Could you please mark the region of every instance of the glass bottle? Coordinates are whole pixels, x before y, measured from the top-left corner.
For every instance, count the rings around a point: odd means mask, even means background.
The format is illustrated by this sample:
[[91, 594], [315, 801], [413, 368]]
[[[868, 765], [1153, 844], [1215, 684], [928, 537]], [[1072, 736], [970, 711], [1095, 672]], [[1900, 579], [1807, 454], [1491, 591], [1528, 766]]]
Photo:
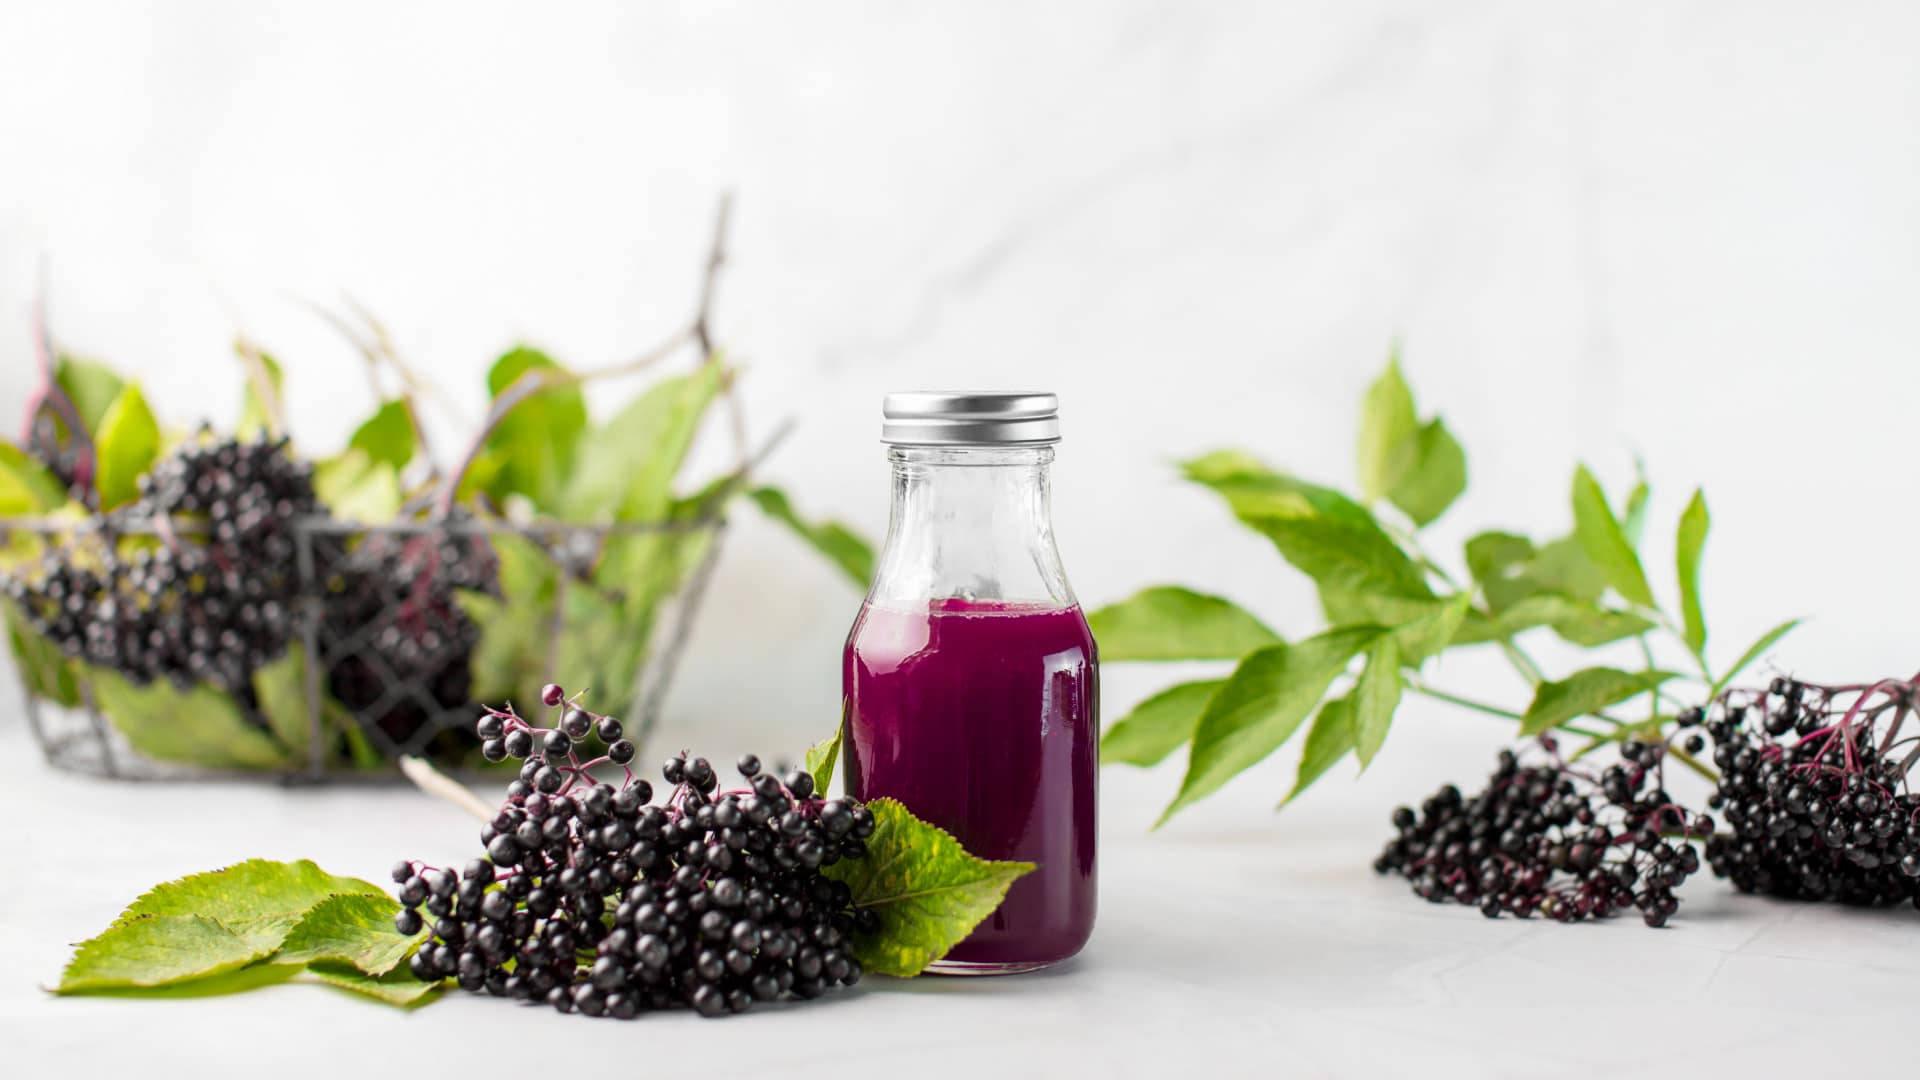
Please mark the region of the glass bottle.
[[890, 526], [872, 586], [846, 642], [843, 666], [847, 790], [857, 798], [895, 797], [919, 817], [948, 830], [978, 857], [1032, 861], [1038, 868], [1014, 882], [1001, 907], [930, 970], [953, 974], [991, 974], [1033, 970], [1074, 956], [1089, 938], [1096, 910], [1095, 862], [1098, 689], [1096, 646], [1064, 573], [1051, 529], [1049, 469], [1059, 437], [1056, 397], [1050, 394], [914, 393], [887, 396], [883, 432], [893, 470]]

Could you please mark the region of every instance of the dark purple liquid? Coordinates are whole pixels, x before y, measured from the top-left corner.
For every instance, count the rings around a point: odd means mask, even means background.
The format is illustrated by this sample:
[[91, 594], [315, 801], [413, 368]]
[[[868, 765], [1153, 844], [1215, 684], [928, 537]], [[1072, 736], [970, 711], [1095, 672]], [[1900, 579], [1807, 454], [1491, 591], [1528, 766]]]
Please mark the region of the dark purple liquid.
[[843, 666], [848, 748], [845, 767], [849, 793], [858, 798], [894, 797], [923, 819], [945, 828], [981, 858], [1031, 860], [1038, 868], [1014, 883], [1001, 907], [946, 957], [950, 964], [991, 966], [1040, 965], [1078, 953], [1091, 932], [1096, 906], [1097, 671], [1094, 641], [1079, 607], [1051, 608], [948, 599], [914, 611], [865, 606], [848, 637]]

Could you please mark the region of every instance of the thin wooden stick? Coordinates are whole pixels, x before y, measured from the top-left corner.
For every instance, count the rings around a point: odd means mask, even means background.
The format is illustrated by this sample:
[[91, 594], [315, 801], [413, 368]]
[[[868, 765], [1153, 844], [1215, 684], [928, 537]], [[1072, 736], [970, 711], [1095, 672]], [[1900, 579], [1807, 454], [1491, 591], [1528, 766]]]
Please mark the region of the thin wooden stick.
[[403, 774], [422, 791], [460, 807], [481, 820], [491, 821], [497, 812], [471, 790], [440, 771], [423, 758], [411, 755], [401, 756], [398, 764]]

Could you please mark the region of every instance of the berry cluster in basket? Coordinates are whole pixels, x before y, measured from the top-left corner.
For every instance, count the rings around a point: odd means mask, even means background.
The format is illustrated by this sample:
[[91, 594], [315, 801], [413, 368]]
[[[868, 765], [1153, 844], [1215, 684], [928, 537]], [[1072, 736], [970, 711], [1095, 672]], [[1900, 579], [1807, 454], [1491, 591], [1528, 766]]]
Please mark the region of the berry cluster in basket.
[[[805, 770], [776, 776], [750, 755], [738, 761], [742, 785], [725, 791], [705, 758], [673, 757], [661, 769], [668, 788], [661, 804], [652, 806], [653, 786], [627, 766], [634, 752], [615, 718], [590, 713], [550, 684], [542, 701], [558, 715], [553, 727], [537, 726], [509, 710], [489, 710], [476, 726], [487, 758], [526, 758], [497, 815], [481, 832], [488, 857], [472, 860], [460, 874], [409, 860], [393, 868], [403, 909], [395, 919], [399, 932], [417, 934], [430, 923], [431, 935], [410, 960], [412, 973], [423, 981], [454, 977], [461, 987], [589, 1015], [630, 1018], [644, 1011], [689, 1006], [708, 1017], [725, 1015], [788, 996], [812, 998], [862, 977], [850, 941], [873, 917], [854, 908], [850, 889], [820, 872], [840, 860], [862, 858], [876, 823], [870, 811], [851, 799], [822, 797]], [[582, 761], [578, 748], [592, 734], [608, 745], [606, 755]], [[618, 767], [625, 775], [615, 784], [592, 776], [595, 767]]]
[[[298, 587], [292, 523], [317, 509], [310, 466], [288, 455], [285, 441], [215, 439], [202, 432], [141, 476], [139, 500], [101, 522], [100, 543], [56, 547], [39, 564], [8, 575], [4, 587], [31, 627], [70, 656], [116, 671], [141, 685], [163, 678], [183, 687], [201, 681], [250, 702], [252, 672], [280, 655], [294, 629], [294, 608]], [[122, 521], [151, 527], [152, 535], [116, 532]]]

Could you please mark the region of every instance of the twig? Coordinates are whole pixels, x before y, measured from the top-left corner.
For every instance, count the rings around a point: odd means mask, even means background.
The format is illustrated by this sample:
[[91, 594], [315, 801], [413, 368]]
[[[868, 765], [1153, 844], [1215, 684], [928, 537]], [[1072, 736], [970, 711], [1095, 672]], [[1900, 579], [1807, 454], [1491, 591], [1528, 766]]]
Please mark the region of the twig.
[[411, 754], [400, 757], [398, 764], [403, 774], [423, 792], [448, 801], [480, 819], [491, 821], [497, 812], [474, 792], [437, 769], [423, 758]]
[[400, 399], [411, 421], [419, 448], [431, 471], [437, 476], [438, 464], [415, 401], [415, 394], [424, 391], [432, 395], [449, 417], [460, 418], [462, 413], [437, 383], [419, 377], [401, 357], [383, 323], [350, 294], [344, 294], [345, 301], [371, 332], [376, 353], [393, 369], [401, 384]]
[[44, 259], [40, 263], [38, 282], [32, 320], [32, 331], [41, 383], [29, 397], [22, 444], [32, 443], [34, 426], [42, 409], [51, 408], [66, 426], [68, 437], [74, 444], [85, 476], [76, 478], [85, 486], [91, 486], [92, 439], [75, 405], [56, 377], [56, 351], [51, 334], [48, 307], [47, 265]]
[[[731, 215], [732, 193], [723, 193], [717, 207], [710, 249], [704, 273], [692, 331], [706, 363], [718, 363], [718, 358], [710, 327], [712, 308], [719, 274], [727, 259], [726, 239]], [[748, 438], [743, 409], [734, 380], [729, 379], [725, 388], [729, 426], [737, 463], [744, 469], [749, 459]]]

